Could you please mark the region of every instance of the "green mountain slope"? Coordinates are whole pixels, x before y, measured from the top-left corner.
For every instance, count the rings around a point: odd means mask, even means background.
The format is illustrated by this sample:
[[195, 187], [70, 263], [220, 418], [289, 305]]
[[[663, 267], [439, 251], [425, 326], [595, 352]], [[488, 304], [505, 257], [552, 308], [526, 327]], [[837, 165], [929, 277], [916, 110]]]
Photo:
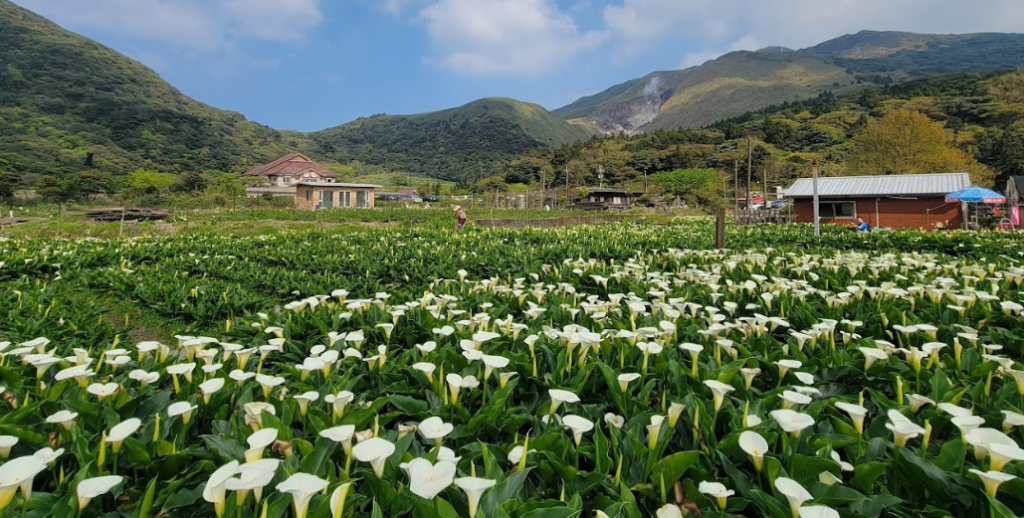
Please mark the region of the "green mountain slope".
[[776, 47], [755, 52], [734, 52], [699, 66], [680, 71], [659, 72], [615, 86], [604, 92], [584, 98], [553, 112], [568, 119], [579, 119], [608, 132], [624, 131], [630, 133], [682, 127], [695, 128], [769, 106], [813, 97], [825, 91], [841, 94], [852, 92], [871, 84], [885, 84], [938, 74], [973, 72], [983, 73], [1010, 70], [1024, 66], [1024, 34], [925, 35], [906, 33], [864, 31], [829, 41], [808, 49], [793, 51]]
[[281, 132], [248, 121], [240, 114], [216, 109], [194, 101], [168, 84], [150, 69], [102, 45], [68, 31], [8, 1], [0, 0], [0, 155], [29, 175], [73, 171], [91, 167], [115, 174], [146, 168], [174, 171], [215, 169], [232, 170], [273, 158], [294, 149], [306, 150], [310, 144], [302, 135]]
[[[748, 141], [752, 143], [752, 190], [763, 190], [765, 179], [769, 190], [790, 185], [796, 178], [809, 176], [816, 161], [824, 176], [935, 172], [970, 172], [975, 183], [1002, 190], [1011, 175], [1024, 175], [1024, 70], [995, 74], [960, 74], [929, 77], [839, 96], [826, 93], [815, 98], [769, 107], [699, 129], [678, 128], [631, 135], [619, 134], [592, 139], [584, 143], [523, 153], [502, 170], [499, 179], [506, 183], [536, 183], [545, 172], [547, 180], [574, 193], [577, 188], [598, 185], [598, 170], [604, 171], [604, 185], [640, 189], [656, 175], [678, 169], [710, 168], [719, 171], [721, 176], [694, 200], [707, 204], [745, 191]], [[908, 113], [927, 122], [923, 127], [938, 131], [943, 145], [928, 147], [925, 155], [915, 144], [935, 141], [935, 133], [921, 130], [922, 126], [888, 126], [889, 139], [911, 142], [904, 148], [862, 146], [863, 137]]]
[[573, 124], [555, 116], [539, 105], [503, 98], [480, 99], [459, 108], [414, 115], [398, 116], [384, 115], [369, 117], [311, 134], [313, 139], [323, 151], [337, 161], [357, 160], [385, 165], [394, 170], [410, 171], [449, 180], [490, 175], [510, 158], [530, 149], [557, 146], [589, 138], [594, 133], [580, 125]]

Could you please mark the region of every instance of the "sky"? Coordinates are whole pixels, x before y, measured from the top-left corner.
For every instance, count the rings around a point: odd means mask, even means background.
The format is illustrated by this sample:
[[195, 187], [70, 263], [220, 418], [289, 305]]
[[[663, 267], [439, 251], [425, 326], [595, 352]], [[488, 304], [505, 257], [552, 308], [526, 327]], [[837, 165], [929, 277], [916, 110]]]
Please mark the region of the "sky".
[[190, 97], [216, 107], [240, 112], [250, 119], [279, 129], [318, 130], [377, 113], [406, 114], [456, 107], [482, 97], [503, 96], [538, 103], [552, 110], [614, 85], [655, 71], [691, 67], [734, 50], [754, 50], [768, 46], [803, 48], [859, 30], [897, 30], [928, 33], [1024, 32], [1024, 0], [346, 0], [13, 0], [20, 5], [144, 63]]

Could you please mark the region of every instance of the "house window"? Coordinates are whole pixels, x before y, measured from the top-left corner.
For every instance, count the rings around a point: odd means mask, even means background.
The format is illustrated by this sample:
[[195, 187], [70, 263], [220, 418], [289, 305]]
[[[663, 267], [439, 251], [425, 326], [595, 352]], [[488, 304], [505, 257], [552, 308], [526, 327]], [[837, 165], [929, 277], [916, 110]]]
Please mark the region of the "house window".
[[368, 208], [368, 191], [357, 191], [357, 195], [356, 200], [357, 208]]
[[312, 199], [312, 190], [308, 189], [305, 192], [305, 201], [310, 202]]
[[320, 190], [319, 193], [319, 207], [323, 209], [332, 208], [334, 204], [334, 200], [333, 191], [327, 190]]
[[284, 177], [284, 183], [286, 184], [290, 184], [292, 181], [292, 177], [288, 176]]
[[853, 219], [856, 214], [856, 206], [855, 202], [819, 202], [819, 214], [821, 218], [842, 219]]
[[339, 194], [339, 201], [341, 207], [350, 208], [352, 207], [351, 191], [344, 191]]

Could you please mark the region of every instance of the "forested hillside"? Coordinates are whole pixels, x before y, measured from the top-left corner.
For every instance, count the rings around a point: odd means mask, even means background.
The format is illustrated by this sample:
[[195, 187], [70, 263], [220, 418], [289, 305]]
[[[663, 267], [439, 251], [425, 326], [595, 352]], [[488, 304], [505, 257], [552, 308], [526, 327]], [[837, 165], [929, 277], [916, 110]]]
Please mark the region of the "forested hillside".
[[797, 177], [809, 175], [812, 162], [817, 161], [825, 175], [839, 175], [970, 171], [976, 184], [1002, 186], [1007, 175], [1024, 173], [1024, 71], [992, 75], [963, 74], [926, 79], [865, 90], [856, 95], [837, 97], [828, 92], [813, 99], [773, 107], [699, 129], [680, 129], [637, 135], [619, 135], [520, 155], [505, 168], [502, 175], [484, 180], [488, 188], [519, 183], [537, 183], [543, 171], [553, 188], [575, 187], [596, 185], [598, 169], [604, 169], [605, 184], [641, 187], [645, 178], [667, 170], [708, 168], [722, 172], [715, 180], [717, 196], [723, 197], [723, 178], [731, 190], [734, 166], [738, 166], [741, 187], [745, 183], [748, 139], [752, 144], [752, 177], [758, 190], [767, 176], [769, 188], [788, 185]]
[[568, 119], [581, 120], [610, 132], [625, 131], [631, 133], [683, 127], [696, 128], [768, 106], [814, 97], [827, 91], [837, 95], [853, 93], [868, 86], [880, 86], [935, 75], [970, 72], [979, 73], [1005, 72], [1024, 66], [1024, 34], [1004, 34], [931, 35], [896, 32], [862, 31], [825, 42], [807, 49], [797, 50], [773, 47], [754, 52], [744, 51], [733, 52], [699, 66], [682, 70], [657, 72], [613, 87], [601, 93], [583, 98], [553, 112]]
[[337, 162], [358, 161], [381, 165], [391, 170], [412, 172], [449, 180], [476, 178], [493, 174], [513, 157], [528, 150], [561, 145], [589, 138], [594, 132], [556, 117], [539, 105], [503, 98], [489, 98], [475, 101], [459, 108], [408, 116], [377, 115], [311, 134], [312, 138], [325, 153]]
[[31, 180], [35, 175], [77, 172], [84, 169], [95, 169], [114, 176], [138, 169], [156, 169], [168, 171], [238, 170], [293, 150], [307, 150], [311, 143], [302, 135], [282, 132], [247, 121], [242, 115], [209, 107], [185, 96], [145, 66], [91, 40], [74, 34], [6, 0], [0, 0], [0, 156]]

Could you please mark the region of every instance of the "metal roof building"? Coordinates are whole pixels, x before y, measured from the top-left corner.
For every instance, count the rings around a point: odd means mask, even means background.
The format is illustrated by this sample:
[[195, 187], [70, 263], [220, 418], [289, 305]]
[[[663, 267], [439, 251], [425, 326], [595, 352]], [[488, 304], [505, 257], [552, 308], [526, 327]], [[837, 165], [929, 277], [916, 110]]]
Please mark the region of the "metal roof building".
[[[885, 197], [900, 196], [931, 196], [948, 194], [971, 186], [969, 173], [933, 173], [926, 174], [826, 177], [818, 179], [818, 192], [820, 197], [855, 196], [881, 196]], [[796, 181], [784, 194], [787, 198], [813, 197], [813, 179], [803, 178]]]
[[[935, 173], [930, 174], [881, 175], [873, 176], [827, 177], [818, 179], [818, 210], [821, 223], [853, 224], [859, 216], [874, 227], [935, 229], [946, 228], [959, 228], [962, 223], [962, 206], [958, 203], [945, 203], [945, 195], [971, 186], [969, 173]], [[812, 223], [814, 218], [813, 191], [813, 179], [804, 178], [796, 181], [785, 193], [785, 197], [794, 199], [794, 208], [797, 222]]]

